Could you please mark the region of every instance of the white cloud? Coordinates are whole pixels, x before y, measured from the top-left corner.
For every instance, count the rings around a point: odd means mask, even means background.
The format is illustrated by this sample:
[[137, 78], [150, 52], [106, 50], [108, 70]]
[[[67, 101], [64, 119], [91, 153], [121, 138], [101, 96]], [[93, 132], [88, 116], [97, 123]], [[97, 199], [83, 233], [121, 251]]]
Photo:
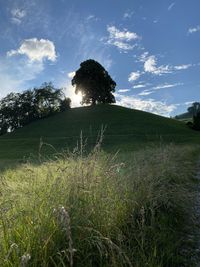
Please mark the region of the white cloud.
[[193, 66], [194, 66], [194, 64], [190, 64], [174, 65], [176, 66], [170, 65], [165, 65], [157, 66], [157, 59], [155, 55], [149, 55], [149, 53], [148, 52], [144, 52], [139, 58], [139, 62], [143, 62], [144, 64], [144, 71], [155, 75], [160, 75], [158, 76], [165, 74], [173, 73], [174, 71], [179, 70], [177, 71], [185, 70]]
[[12, 15], [11, 19], [13, 23], [18, 24], [19, 24], [23, 21], [22, 20], [26, 15], [26, 11], [22, 9], [16, 8], [15, 8], [11, 10], [11, 15]]
[[[22, 90], [27, 89], [30, 85], [30, 81], [34, 80], [44, 69], [44, 63], [43, 59], [46, 58], [52, 61], [56, 60], [55, 49], [53, 43], [48, 40], [43, 40], [45, 39], [38, 40], [35, 38], [32, 39], [24, 40], [20, 47], [16, 50], [12, 50], [7, 52], [7, 57], [2, 57], [0, 64], [0, 85], [1, 83], [0, 97], [4, 96], [10, 92]], [[28, 57], [20, 57], [18, 58], [12, 57], [19, 54], [20, 55], [25, 55]]]
[[175, 2], [173, 2], [173, 3], [169, 5], [168, 10], [169, 11], [175, 6]]
[[197, 27], [190, 28], [188, 29], [188, 33], [191, 34], [195, 33], [199, 31], [200, 31], [200, 25], [195, 26]]
[[129, 92], [131, 90], [129, 89], [119, 89], [118, 92], [121, 93]]
[[155, 92], [149, 90], [145, 90], [143, 91], [137, 95], [142, 96], [144, 96], [149, 95]]
[[193, 66], [191, 65], [193, 64], [182, 64], [184, 65], [180, 65], [174, 66], [175, 71], [176, 70], [185, 70]]
[[138, 89], [146, 87], [146, 85], [144, 84], [137, 84], [139, 85], [134, 85], [133, 87], [134, 89]]
[[147, 99], [145, 100], [138, 97], [132, 96], [126, 96], [118, 94], [115, 94], [116, 98], [116, 104], [131, 108], [145, 111], [160, 115], [166, 116], [170, 116], [171, 112], [172, 112], [176, 109], [176, 105], [172, 104], [169, 104], [169, 105], [165, 102], [161, 101], [157, 101], [153, 99]]
[[108, 43], [113, 45], [117, 47], [122, 50], [131, 50], [135, 47], [134, 46], [124, 42], [118, 41], [112, 41], [111, 43], [109, 39]]
[[[156, 90], [165, 89], [174, 87], [183, 85], [183, 83], [178, 83], [170, 84], [164, 83], [166, 84], [163, 84], [153, 87], [149, 89], [144, 90], [137, 95], [141, 96], [145, 96], [149, 95], [156, 92], [154, 91]], [[140, 88], [140, 85], [139, 87], [137, 86], [136, 88]]]
[[56, 59], [56, 53], [54, 44], [52, 41], [43, 39], [38, 40], [37, 38], [34, 38], [30, 39], [26, 39], [24, 40], [18, 50], [11, 50], [7, 52], [8, 57], [9, 56], [20, 55], [26, 55], [29, 59], [31, 61], [38, 61], [42, 62], [45, 59], [47, 59], [51, 61], [55, 61]]
[[144, 63], [144, 70], [147, 72], [153, 72], [151, 73], [155, 72], [156, 68], [157, 70], [156, 65], [156, 60], [155, 56], [150, 56]]
[[43, 71], [44, 67], [42, 62], [32, 62], [22, 59], [24, 60], [11, 60], [8, 58], [6, 58], [1, 60], [0, 65], [0, 82], [1, 86], [0, 91], [0, 97], [2, 97], [6, 95], [11, 92], [16, 91], [27, 89], [30, 85], [29, 86], [29, 81], [33, 80]]
[[169, 88], [175, 87], [183, 85], [183, 83], [179, 83], [169, 84], [164, 83], [166, 84], [163, 84], [153, 87], [154, 90], [164, 89]]
[[71, 72], [70, 72], [67, 74], [68, 78], [72, 79], [75, 75], [75, 71]]
[[93, 14], [89, 15], [86, 19], [88, 21], [98, 21], [99, 19], [94, 15]]
[[129, 41], [134, 40], [139, 38], [139, 37], [136, 33], [127, 31], [126, 29], [123, 31], [118, 30], [115, 26], [109, 26], [108, 25], [107, 30], [110, 34], [110, 38], [124, 41]]
[[109, 44], [113, 45], [117, 47], [121, 50], [128, 51], [126, 50], [130, 50], [134, 48], [134, 45], [130, 44], [131, 41], [134, 41], [140, 39], [140, 38], [136, 33], [132, 32], [129, 31], [125, 29], [122, 31], [121, 31], [114, 26], [107, 26], [107, 30], [109, 34], [109, 36], [107, 42]]
[[124, 19], [129, 19], [133, 16], [134, 12], [133, 11], [131, 12], [125, 12], [123, 16]]
[[156, 57], [152, 55], [153, 56], [150, 56], [145, 60], [144, 65], [144, 71], [147, 72], [157, 75], [162, 75], [167, 73], [171, 73], [170, 67], [169, 65], [163, 66], [165, 65], [162, 65], [158, 67], [157, 66], [157, 61]]
[[149, 52], [145, 51], [139, 58], [140, 63], [141, 62], [145, 62], [147, 59], [149, 55]]
[[192, 105], [195, 101], [196, 103], [195, 99], [194, 101], [189, 101], [184, 103], [184, 105]]
[[140, 74], [141, 75], [139, 71], [135, 72], [131, 72], [129, 76], [128, 81], [131, 82], [135, 81], [140, 78]]

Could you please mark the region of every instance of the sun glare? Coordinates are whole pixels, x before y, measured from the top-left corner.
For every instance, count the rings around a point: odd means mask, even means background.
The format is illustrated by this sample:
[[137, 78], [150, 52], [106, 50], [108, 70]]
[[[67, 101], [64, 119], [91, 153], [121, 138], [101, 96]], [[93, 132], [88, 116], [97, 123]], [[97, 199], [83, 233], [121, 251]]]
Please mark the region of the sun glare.
[[75, 104], [73, 105], [78, 105], [79, 107], [81, 100], [82, 102], [82, 94], [80, 91], [78, 94], [74, 94], [72, 100], [72, 102]]

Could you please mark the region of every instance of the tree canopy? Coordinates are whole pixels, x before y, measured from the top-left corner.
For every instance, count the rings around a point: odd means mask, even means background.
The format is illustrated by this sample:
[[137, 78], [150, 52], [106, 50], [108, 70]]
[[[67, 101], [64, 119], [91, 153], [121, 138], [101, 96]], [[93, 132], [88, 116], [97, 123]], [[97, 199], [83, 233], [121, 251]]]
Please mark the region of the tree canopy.
[[6, 96], [0, 100], [0, 135], [5, 133], [9, 131], [10, 132], [27, 124], [35, 120], [46, 117], [59, 112], [69, 109], [72, 101], [68, 98], [66, 98], [61, 89], [57, 89], [50, 83], [44, 83], [41, 87], [30, 90], [25, 91], [21, 93], [11, 93]]
[[198, 112], [197, 113], [197, 114], [193, 116], [193, 128], [196, 130], [200, 131], [200, 111]]
[[187, 112], [188, 110], [188, 113], [192, 116], [193, 120], [193, 122], [189, 122], [187, 123], [189, 127], [194, 128], [192, 129], [200, 131], [200, 102], [196, 102], [192, 103], [192, 106], [188, 107]]
[[85, 61], [80, 64], [80, 68], [76, 71], [75, 75], [72, 80], [72, 85], [75, 86], [75, 92], [77, 95], [80, 91], [82, 95], [82, 104], [92, 104], [94, 105], [98, 103], [115, 103], [115, 98], [113, 94], [111, 94], [115, 92], [116, 83], [110, 76], [103, 66], [95, 60], [90, 59]]
[[195, 102], [191, 104], [193, 105], [187, 108], [189, 109], [187, 109], [189, 114], [193, 115], [191, 116], [196, 116], [199, 111], [200, 113], [200, 103], [199, 102]]

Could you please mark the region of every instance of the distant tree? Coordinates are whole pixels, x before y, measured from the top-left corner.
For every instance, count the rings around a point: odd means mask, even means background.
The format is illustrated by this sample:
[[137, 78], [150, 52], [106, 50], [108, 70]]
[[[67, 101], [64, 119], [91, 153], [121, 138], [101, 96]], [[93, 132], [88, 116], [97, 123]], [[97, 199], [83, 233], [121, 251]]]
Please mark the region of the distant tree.
[[197, 114], [193, 116], [193, 128], [196, 130], [200, 131], [200, 111], [198, 112], [197, 113]]
[[63, 94], [61, 89], [56, 89], [53, 85], [52, 83], [43, 83], [41, 87], [37, 88], [34, 89], [34, 104], [36, 108], [37, 117], [40, 118], [48, 116], [52, 114], [60, 111], [60, 107], [61, 103], [65, 98]]
[[0, 135], [4, 134], [9, 131], [10, 132], [27, 124], [35, 120], [49, 116], [56, 113], [64, 111], [70, 108], [71, 104], [71, 99], [65, 97], [65, 96], [61, 89], [57, 89], [50, 83], [44, 83], [41, 87], [30, 90], [25, 91], [21, 93], [11, 93], [7, 95], [7, 96], [0, 100]]
[[199, 102], [195, 102], [191, 105], [193, 106], [188, 107], [188, 109], [187, 109], [189, 114], [193, 115], [191, 116], [196, 116], [199, 111], [200, 113], [200, 103]]
[[90, 59], [85, 61], [80, 64], [80, 68], [76, 71], [75, 75], [72, 80], [72, 85], [75, 86], [75, 92], [77, 95], [80, 91], [82, 94], [82, 104], [90, 104], [94, 105], [98, 103], [115, 103], [115, 98], [113, 94], [115, 91], [116, 84], [101, 64], [94, 60]]
[[71, 107], [71, 99], [69, 98], [65, 98], [65, 99], [61, 101], [60, 106], [60, 110], [61, 112], [67, 110]]

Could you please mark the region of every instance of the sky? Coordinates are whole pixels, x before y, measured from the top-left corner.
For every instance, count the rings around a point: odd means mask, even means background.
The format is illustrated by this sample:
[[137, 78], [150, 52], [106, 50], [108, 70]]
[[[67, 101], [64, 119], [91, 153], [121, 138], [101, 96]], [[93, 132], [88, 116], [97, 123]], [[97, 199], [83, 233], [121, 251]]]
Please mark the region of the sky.
[[172, 116], [185, 112], [192, 102], [200, 100], [200, 18], [199, 14], [200, 6], [200, 0], [84, 0], [0, 0], [0, 98], [11, 92], [18, 92], [39, 86], [44, 82], [52, 82], [56, 88], [64, 88], [66, 95], [71, 98], [73, 107], [80, 105], [81, 96], [74, 93], [74, 89], [70, 84], [75, 71], [79, 68], [81, 62], [88, 59], [94, 59], [103, 65], [117, 84], [115, 93], [116, 103], [120, 105], [146, 111], [165, 116]]

